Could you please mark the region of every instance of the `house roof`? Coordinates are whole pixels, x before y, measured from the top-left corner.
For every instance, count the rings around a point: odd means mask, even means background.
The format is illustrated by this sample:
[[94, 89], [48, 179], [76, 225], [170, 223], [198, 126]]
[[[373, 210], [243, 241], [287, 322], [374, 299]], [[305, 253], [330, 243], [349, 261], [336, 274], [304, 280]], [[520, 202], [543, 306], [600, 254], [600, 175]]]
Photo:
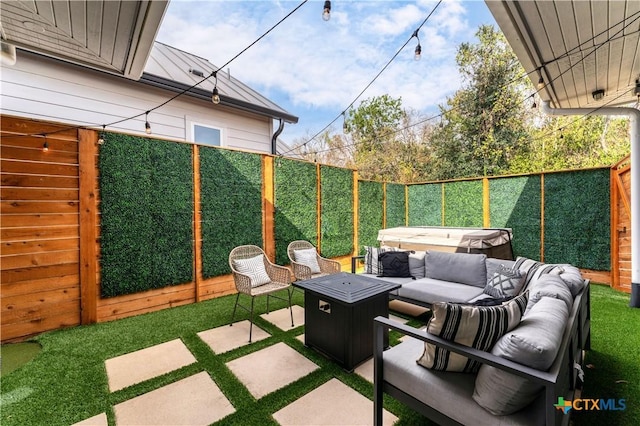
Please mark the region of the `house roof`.
[[[637, 81], [640, 77], [640, 0], [582, 0], [576, 1], [556, 0], [504, 1], [484, 0], [517, 56], [535, 87], [541, 76], [546, 85], [538, 92], [543, 100], [549, 101], [554, 108], [597, 108], [603, 106], [614, 106], [635, 102], [637, 98], [636, 89]], [[604, 96], [599, 100], [594, 99], [593, 92], [604, 89]]]
[[3, 54], [8, 54], [14, 47], [136, 80], [140, 77], [161, 22], [168, 5], [168, 0], [148, 0], [142, 1], [120, 0], [64, 1], [39, 0], [23, 1], [10, 1], [2, 0], [0, 4], [0, 32], [3, 40], [2, 47]]
[[[214, 71], [218, 71], [217, 76], [217, 86], [221, 100], [221, 105], [225, 105], [278, 119], [282, 119], [286, 122], [297, 123], [299, 118], [291, 114], [267, 98], [232, 76], [229, 71], [220, 70], [206, 59], [159, 42], [155, 42], [140, 81], [174, 91], [183, 91], [204, 79]], [[188, 95], [210, 101], [216, 80], [212, 77], [187, 92]]]

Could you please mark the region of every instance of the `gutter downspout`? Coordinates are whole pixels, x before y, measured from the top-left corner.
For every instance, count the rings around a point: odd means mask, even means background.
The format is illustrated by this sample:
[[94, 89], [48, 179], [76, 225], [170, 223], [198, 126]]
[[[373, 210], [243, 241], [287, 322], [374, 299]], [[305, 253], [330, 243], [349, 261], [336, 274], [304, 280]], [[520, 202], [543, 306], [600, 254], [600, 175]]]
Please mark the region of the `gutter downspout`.
[[284, 128], [284, 122], [282, 118], [280, 118], [279, 121], [279, 125], [277, 129], [274, 133], [271, 140], [271, 154], [276, 155], [277, 155], [277, 139], [282, 132]]
[[631, 273], [632, 289], [630, 303], [630, 307], [640, 308], [640, 110], [634, 108], [624, 107], [605, 107], [594, 110], [585, 108], [551, 108], [548, 101], [544, 101], [542, 106], [544, 112], [550, 115], [603, 115], [626, 116], [630, 118], [631, 168], [631, 245], [632, 269]]

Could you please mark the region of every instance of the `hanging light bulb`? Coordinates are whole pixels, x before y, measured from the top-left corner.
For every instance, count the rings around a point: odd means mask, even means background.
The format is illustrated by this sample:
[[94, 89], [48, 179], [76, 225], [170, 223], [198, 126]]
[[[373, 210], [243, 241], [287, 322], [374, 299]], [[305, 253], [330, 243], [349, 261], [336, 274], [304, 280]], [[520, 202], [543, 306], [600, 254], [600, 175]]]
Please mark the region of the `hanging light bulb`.
[[531, 108], [534, 109], [538, 108], [536, 103], [534, 94], [532, 94], [531, 96], [532, 102], [533, 100]]
[[105, 129], [106, 125], [104, 125], [102, 126], [102, 130], [99, 134], [99, 137], [97, 141], [98, 144], [100, 145], [104, 144], [105, 140], [104, 141], [105, 133]]
[[148, 110], [145, 114], [145, 130], [146, 134], [150, 134], [152, 133], [150, 124], [148, 120], [148, 116], [149, 112]]
[[331, 5], [331, 1], [327, 0], [324, 2], [324, 6], [322, 15], [322, 19], [325, 21], [329, 21], [330, 19]]
[[46, 134], [43, 134], [45, 140], [43, 145], [42, 150], [44, 152], [48, 152], [49, 150], [48, 142], [46, 136]]
[[215, 79], [214, 88], [212, 92], [212, 102], [217, 105], [218, 104], [220, 103], [220, 99], [219, 92], [217, 88], [217, 73], [215, 70], [212, 74]]
[[542, 76], [540, 76], [540, 77], [537, 84], [537, 89], [540, 90], [544, 88], [545, 84], [544, 80]]
[[421, 58], [421, 51], [422, 51], [418, 33], [420, 29], [416, 29], [413, 34], [412, 37], [414, 37], [417, 39], [418, 43], [415, 49], [414, 54], [414, 60], [419, 61]]
[[343, 133], [347, 133], [348, 132], [348, 128], [346, 120], [346, 116], [345, 111], [342, 112], [343, 120]]

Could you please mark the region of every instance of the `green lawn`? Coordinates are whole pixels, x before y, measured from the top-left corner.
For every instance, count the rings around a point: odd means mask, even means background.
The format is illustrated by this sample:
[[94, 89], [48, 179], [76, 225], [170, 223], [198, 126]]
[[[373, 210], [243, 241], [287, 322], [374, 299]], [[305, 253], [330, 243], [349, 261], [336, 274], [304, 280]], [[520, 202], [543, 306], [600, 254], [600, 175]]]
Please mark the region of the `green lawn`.
[[[45, 333], [34, 339], [42, 345], [42, 352], [24, 366], [3, 376], [1, 380], [0, 421], [1, 425], [68, 425], [103, 412], [107, 413], [110, 424], [115, 424], [112, 406], [126, 400], [201, 371], [207, 371], [237, 410], [233, 413], [218, 424], [253, 425], [275, 424], [271, 414], [334, 377], [370, 398], [372, 394], [372, 385], [356, 374], [348, 374], [330, 361], [304, 346], [296, 337], [304, 332], [303, 326], [286, 332], [257, 317], [256, 323], [272, 335], [267, 339], [217, 356], [195, 334], [228, 323], [235, 296], [221, 298], [117, 321]], [[594, 367], [585, 370], [586, 380], [583, 398], [623, 398], [627, 402], [625, 411], [574, 412], [575, 425], [600, 424], [632, 425], [640, 424], [640, 309], [628, 308], [629, 296], [595, 284], [592, 288], [592, 347], [586, 362]], [[280, 341], [287, 343], [321, 367], [305, 378], [256, 401], [225, 366], [226, 362]], [[167, 374], [113, 393], [108, 392], [104, 363], [106, 359], [168, 341], [180, 337], [199, 362]], [[392, 399], [387, 399], [385, 407], [400, 418], [399, 425], [416, 425], [427, 423], [423, 418]], [[257, 309], [264, 313], [266, 306], [264, 298], [256, 300]], [[294, 292], [294, 302], [303, 306], [303, 297], [300, 292]], [[273, 310], [285, 306], [272, 301]], [[418, 326], [423, 318], [410, 322]], [[391, 335], [391, 343], [395, 342], [399, 336]]]

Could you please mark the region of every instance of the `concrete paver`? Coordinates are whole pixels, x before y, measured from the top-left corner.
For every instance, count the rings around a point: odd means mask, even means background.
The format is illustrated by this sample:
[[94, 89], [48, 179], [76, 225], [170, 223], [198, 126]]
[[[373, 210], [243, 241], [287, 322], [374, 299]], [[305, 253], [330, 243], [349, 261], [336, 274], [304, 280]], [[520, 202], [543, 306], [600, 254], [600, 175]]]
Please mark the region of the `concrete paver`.
[[[226, 325], [197, 333], [197, 334], [216, 354], [220, 354], [242, 346], [250, 344], [249, 340], [249, 332], [250, 322], [247, 320], [233, 323], [233, 326]], [[267, 338], [271, 335], [254, 324], [252, 331], [252, 342], [256, 342]]]
[[285, 308], [265, 314], [260, 315], [261, 318], [275, 325], [282, 330], [287, 331], [300, 326], [304, 325], [304, 308], [298, 305], [292, 305], [293, 318], [295, 326], [291, 327], [291, 316], [289, 308]]

